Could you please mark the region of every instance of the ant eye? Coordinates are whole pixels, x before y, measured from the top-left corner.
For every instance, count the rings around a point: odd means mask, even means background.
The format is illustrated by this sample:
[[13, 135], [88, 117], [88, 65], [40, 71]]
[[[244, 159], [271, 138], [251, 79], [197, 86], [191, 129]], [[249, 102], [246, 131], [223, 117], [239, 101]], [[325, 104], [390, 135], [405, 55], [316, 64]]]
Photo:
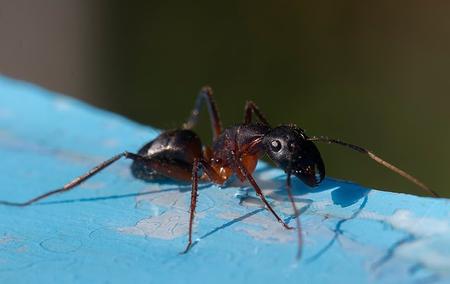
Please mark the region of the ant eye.
[[273, 140], [271, 143], [271, 150], [275, 152], [276, 152], [280, 151], [282, 146], [281, 145], [280, 141], [276, 140]]
[[288, 146], [289, 151], [292, 152], [295, 150], [296, 146], [294, 143], [290, 143]]

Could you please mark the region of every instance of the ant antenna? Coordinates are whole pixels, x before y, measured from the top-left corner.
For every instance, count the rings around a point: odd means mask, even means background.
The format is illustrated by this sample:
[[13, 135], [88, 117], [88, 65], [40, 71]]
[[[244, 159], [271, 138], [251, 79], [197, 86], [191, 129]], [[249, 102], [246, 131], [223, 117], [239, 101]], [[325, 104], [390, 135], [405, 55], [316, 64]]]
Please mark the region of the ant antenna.
[[394, 172], [407, 179], [415, 184], [425, 191], [432, 195], [436, 197], [440, 197], [438, 194], [429, 188], [423, 183], [421, 181], [402, 170], [382, 159], [370, 151], [366, 149], [356, 145], [344, 142], [340, 140], [329, 138], [325, 136], [314, 136], [306, 139], [312, 141], [322, 142], [330, 144], [336, 144], [347, 147], [355, 151], [359, 152], [363, 154], [367, 154], [370, 158]]
[[83, 175], [76, 178], [65, 185], [61, 188], [54, 190], [48, 192], [31, 199], [25, 202], [18, 202], [0, 201], [1, 205], [24, 207], [32, 204], [40, 200], [55, 194], [66, 192], [74, 188], [82, 183], [102, 170], [109, 166], [123, 157], [128, 158], [135, 160], [140, 159], [141, 156], [132, 153], [126, 152], [118, 154], [96, 166], [88, 172]]

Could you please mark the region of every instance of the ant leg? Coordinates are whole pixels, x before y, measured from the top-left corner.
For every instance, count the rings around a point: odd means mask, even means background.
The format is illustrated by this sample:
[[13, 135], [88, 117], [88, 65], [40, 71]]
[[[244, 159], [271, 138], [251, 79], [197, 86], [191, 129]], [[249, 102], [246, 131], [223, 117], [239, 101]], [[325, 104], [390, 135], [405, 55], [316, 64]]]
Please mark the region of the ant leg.
[[267, 120], [256, 104], [252, 101], [247, 101], [245, 106], [244, 117], [244, 124], [250, 124], [252, 121], [252, 115], [255, 114], [262, 123], [266, 125], [270, 125], [269, 124]]
[[286, 229], [293, 229], [293, 228], [286, 224], [278, 215], [273, 209], [267, 201], [262, 192], [262, 191], [252, 176], [241, 162], [239, 161], [237, 164], [240, 170], [253, 187], [257, 194], [270, 212], [274, 215], [278, 222], [282, 224]]
[[193, 224], [195, 215], [195, 211], [197, 202], [198, 192], [198, 181], [199, 161], [198, 159], [194, 159], [194, 161], [192, 171], [192, 185], [191, 196], [190, 213], [189, 226], [188, 239], [188, 243], [185, 249], [182, 253], [183, 254], [187, 253], [190, 248], [192, 244], [192, 236]]
[[194, 109], [193, 109], [189, 118], [186, 123], [183, 124], [183, 129], [192, 129], [196, 125], [202, 104], [203, 101], [205, 101], [207, 105], [211, 123], [213, 134], [214, 139], [218, 137], [222, 133], [222, 128], [218, 110], [212, 96], [213, 92], [209, 86], [204, 86], [201, 90], [196, 99]]
[[360, 153], [368, 155], [370, 158], [394, 172], [407, 179], [418, 186], [425, 191], [430, 194], [436, 197], [440, 196], [435, 192], [429, 188], [423, 183], [421, 181], [402, 170], [382, 159], [370, 151], [366, 149], [356, 145], [341, 141], [341, 140], [334, 139], [323, 136], [314, 136], [307, 139], [311, 141], [324, 142], [330, 144], [336, 144], [347, 147], [351, 149]]
[[294, 213], [297, 227], [298, 239], [298, 244], [297, 259], [301, 258], [303, 243], [302, 233], [300, 221], [300, 214], [295, 203], [291, 188], [291, 175], [289, 172], [287, 175], [286, 185], [288, 196], [290, 200]]
[[192, 172], [192, 187], [191, 196], [190, 213], [189, 226], [188, 239], [188, 243], [185, 249], [182, 253], [183, 254], [187, 253], [192, 245], [192, 238], [193, 226], [198, 195], [198, 173], [201, 165], [210, 179], [217, 182], [220, 177], [206, 161], [195, 158], [193, 163]]
[[60, 193], [69, 191], [82, 183], [102, 170], [106, 168], [123, 157], [135, 160], [139, 160], [143, 158], [139, 155], [131, 153], [125, 151], [125, 152], [118, 154], [96, 166], [89, 171], [85, 174], [76, 178], [70, 182], [65, 185], [61, 188], [45, 193], [22, 203], [18, 202], [0, 201], [0, 204], [9, 206], [13, 206], [24, 207], [32, 204], [40, 200], [48, 197], [52, 195]]

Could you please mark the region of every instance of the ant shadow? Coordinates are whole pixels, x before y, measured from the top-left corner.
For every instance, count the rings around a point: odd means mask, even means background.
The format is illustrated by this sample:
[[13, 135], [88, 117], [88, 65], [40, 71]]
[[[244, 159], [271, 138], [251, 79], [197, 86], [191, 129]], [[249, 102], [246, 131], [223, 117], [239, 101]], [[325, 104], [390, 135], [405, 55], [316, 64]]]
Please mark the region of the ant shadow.
[[[291, 185], [294, 201], [307, 204], [299, 209], [299, 216], [309, 210], [315, 200], [302, 197], [303, 195], [313, 193], [311, 194], [327, 191], [331, 191], [331, 198], [334, 204], [344, 208], [356, 204], [359, 200], [364, 199], [357, 210], [348, 218], [339, 220], [336, 224], [333, 230], [334, 234], [330, 241], [321, 249], [306, 261], [310, 262], [315, 261], [328, 251], [344, 232], [341, 228], [344, 223], [357, 217], [367, 203], [370, 190], [352, 183], [326, 178], [319, 186], [312, 188], [307, 186], [297, 178], [293, 177], [291, 181]], [[143, 196], [167, 192], [178, 191], [182, 193], [190, 191], [191, 187], [190, 183], [176, 183], [169, 179], [156, 179], [149, 181], [139, 181], [159, 185], [174, 185], [168, 188], [105, 196], [86, 198], [69, 199], [52, 201], [41, 202], [35, 205], [46, 205], [85, 202], [92, 202], [108, 200], [121, 199]], [[286, 176], [283, 172], [267, 180], [258, 177], [268, 171], [274, 170], [269, 166], [264, 166], [255, 172], [257, 183], [263, 188], [275, 188], [274, 194], [268, 196], [283, 202], [290, 202], [287, 191], [285, 190], [286, 182]], [[252, 196], [246, 196], [238, 203], [242, 205], [243, 199], [247, 205], [251, 203], [260, 207], [259, 208], [229, 221], [215, 228], [201, 236], [193, 242], [192, 247], [198, 244], [199, 241], [208, 237], [250, 217], [266, 210], [259, 198]], [[199, 183], [199, 192], [210, 187], [212, 183]], [[293, 214], [284, 219], [287, 224], [297, 217]], [[224, 186], [235, 186], [235, 182], [232, 181]], [[249, 186], [238, 182], [238, 187], [247, 187]]]
[[[297, 178], [293, 177], [291, 180], [291, 187], [294, 199], [294, 201], [302, 201], [311, 200], [301, 209], [303, 209], [300, 215], [309, 209], [309, 207], [315, 202], [311, 199], [301, 199], [300, 196], [328, 191], [332, 191], [330, 193], [333, 204], [345, 208], [361, 202], [357, 209], [348, 218], [340, 219], [331, 230], [333, 235], [326, 245], [313, 255], [305, 260], [310, 263], [318, 259], [328, 251], [339, 239], [345, 233], [342, 229], [343, 224], [358, 217], [368, 203], [368, 196], [370, 189], [365, 188], [356, 184], [349, 182], [337, 180], [330, 178], [325, 178], [319, 186], [315, 187], [309, 187], [307, 186]], [[283, 190], [283, 186], [286, 187], [286, 175], [282, 173], [270, 179], [273, 187], [275, 181], [278, 189], [276, 192], [277, 195], [282, 197], [283, 200], [288, 201], [288, 194], [287, 190]], [[271, 167], [269, 167], [258, 170], [256, 174], [264, 174], [264, 171], [270, 171]], [[295, 216], [291, 216], [290, 219], [296, 218]]]
[[[309, 187], [297, 178], [293, 176], [291, 179], [291, 187], [294, 198], [307, 194], [312, 194], [327, 191], [331, 191], [331, 197], [333, 204], [345, 208], [353, 205], [357, 203], [368, 195], [370, 191], [370, 189], [365, 188], [354, 183], [348, 182], [326, 177], [317, 187]], [[283, 173], [276, 176], [272, 179], [276, 184], [278, 189], [275, 194], [283, 197], [284, 201], [289, 201], [287, 190], [285, 190], [286, 184], [286, 174]], [[268, 166], [263, 168], [255, 172], [260, 175], [267, 171], [274, 170]], [[265, 182], [261, 182], [262, 185]]]
[[[301, 198], [301, 196], [310, 193], [315, 193], [332, 190], [331, 197], [334, 204], [343, 207], [347, 207], [353, 205], [366, 196], [367, 196], [370, 190], [349, 182], [335, 180], [330, 178], [325, 178], [319, 186], [315, 187], [309, 187], [293, 176], [291, 183], [291, 187], [295, 202], [302, 202], [311, 203], [314, 201], [310, 199]], [[88, 198], [69, 199], [53, 201], [45, 201], [34, 205], [45, 205], [69, 203], [84, 202], [91, 202], [136, 197], [171, 191], [178, 191], [183, 193], [191, 190], [191, 184], [186, 182], [174, 182], [173, 180], [165, 178], [158, 178], [150, 180], [139, 180], [141, 183], [159, 185], [173, 185], [173, 187], [164, 189], [147, 191]], [[278, 197], [282, 197], [280, 201], [289, 201], [286, 188], [286, 176], [284, 173], [278, 174], [269, 181], [259, 179], [258, 176], [274, 169], [268, 165], [264, 165], [255, 171], [256, 180], [262, 189], [275, 187], [278, 189], [275, 192]], [[225, 186], [235, 186], [243, 188], [249, 188], [247, 184], [239, 183], [235, 184], [235, 179], [226, 183]], [[198, 191], [200, 191], [211, 186], [211, 182], [199, 183]], [[249, 196], [247, 196], [240, 200], [244, 200], [255, 203], [259, 203], [259, 199]]]
[[[44, 201], [33, 205], [36, 206], [49, 205], [70, 203], [87, 202], [92, 202], [108, 200], [121, 199], [143, 196], [161, 193], [174, 191], [178, 191], [181, 193], [191, 191], [191, 185], [188, 183], [178, 183], [175, 185], [173, 181], [169, 179], [156, 179], [152, 181], [142, 180], [141, 182], [147, 183], [151, 183], [155, 185], [173, 185], [174, 187], [167, 188], [158, 190], [149, 190], [137, 192], [104, 196], [70, 199], [51, 201]], [[210, 183], [202, 183], [204, 184], [199, 184], [198, 189], [200, 191], [210, 186]]]
[[233, 219], [227, 222], [222, 225], [217, 227], [212, 230], [201, 236], [196, 240], [192, 243], [191, 248], [198, 244], [199, 241], [208, 237], [212, 235], [233, 225], [234, 224], [242, 221], [265, 210], [265, 208], [259, 208], [241, 216]]
[[317, 260], [325, 253], [331, 248], [336, 241], [339, 241], [339, 237], [343, 235], [345, 231], [341, 229], [343, 224], [348, 221], [356, 218], [362, 211], [366, 205], [368, 201], [368, 196], [365, 196], [360, 206], [359, 207], [350, 217], [342, 219], [337, 222], [335, 226], [332, 230], [334, 234], [330, 241], [321, 249], [316, 253], [312, 256], [305, 260], [309, 263], [313, 262]]

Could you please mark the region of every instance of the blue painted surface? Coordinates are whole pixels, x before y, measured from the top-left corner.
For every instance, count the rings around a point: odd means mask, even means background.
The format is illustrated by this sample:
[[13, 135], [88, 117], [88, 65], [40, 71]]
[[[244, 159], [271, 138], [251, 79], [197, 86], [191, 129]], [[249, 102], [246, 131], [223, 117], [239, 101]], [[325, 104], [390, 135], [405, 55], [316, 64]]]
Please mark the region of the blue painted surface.
[[[284, 230], [261, 205], [250, 190], [250, 197], [240, 205], [234, 196], [240, 187], [236, 182], [225, 188], [204, 184], [200, 191], [198, 220], [194, 237], [198, 242], [186, 256], [177, 254], [185, 247], [190, 186], [173, 182], [147, 183], [133, 179], [129, 171], [130, 161], [120, 161], [72, 192], [52, 197], [28, 208], [0, 207], [0, 283], [97, 283], [101, 282], [116, 283], [212, 283], [446, 283], [450, 282], [450, 205], [448, 200], [428, 198], [370, 190], [354, 184], [327, 178], [319, 188], [309, 190], [297, 180], [293, 183], [298, 205], [304, 211], [301, 218], [304, 235], [304, 253], [301, 262], [295, 261], [296, 247], [295, 232]], [[117, 115], [97, 109], [29, 84], [0, 77], [0, 199], [23, 201], [63, 184], [105, 159], [124, 150], [134, 151], [157, 134], [154, 129], [137, 124]], [[277, 211], [292, 224], [291, 211], [284, 189], [284, 174], [261, 163], [256, 173], [257, 179]]]

